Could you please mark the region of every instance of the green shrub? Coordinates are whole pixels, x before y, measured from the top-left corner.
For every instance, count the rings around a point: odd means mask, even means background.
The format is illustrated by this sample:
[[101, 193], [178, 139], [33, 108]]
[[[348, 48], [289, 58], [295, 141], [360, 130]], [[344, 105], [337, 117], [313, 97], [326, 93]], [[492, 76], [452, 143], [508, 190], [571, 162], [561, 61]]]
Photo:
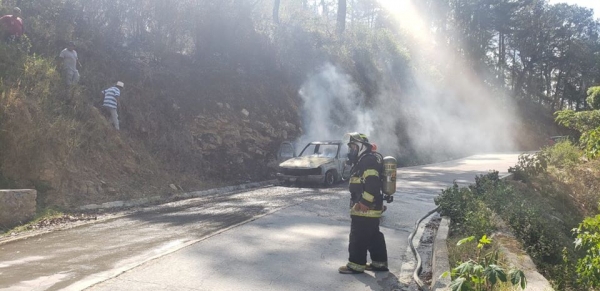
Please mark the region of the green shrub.
[[589, 287], [600, 287], [600, 215], [596, 215], [598, 216], [585, 218], [583, 222], [577, 228], [573, 230], [577, 237], [575, 241], [576, 247], [585, 250], [585, 256], [577, 261], [578, 282]]
[[434, 199], [435, 204], [439, 207], [439, 213], [443, 216], [448, 216], [455, 224], [461, 224], [465, 222], [467, 213], [476, 209], [476, 203], [475, 198], [471, 190], [465, 187], [460, 187], [455, 182], [452, 187], [442, 190], [442, 193]]
[[586, 100], [589, 106], [593, 109], [600, 109], [600, 86], [595, 86], [597, 87], [590, 87], [587, 92], [588, 96]]
[[591, 130], [600, 126], [600, 110], [582, 111], [576, 112], [572, 110], [565, 110], [561, 111], [557, 111], [555, 114], [555, 120], [558, 124], [577, 131], [583, 133], [583, 132]]
[[[570, 142], [566, 141], [545, 149], [541, 153], [521, 156], [517, 165], [511, 168], [517, 179], [524, 180], [529, 184], [516, 183], [509, 180], [499, 179], [497, 172], [491, 172], [485, 175], [476, 176], [474, 184], [469, 186], [469, 190], [456, 186], [445, 190], [435, 200], [442, 214], [450, 216], [453, 220], [452, 228], [463, 234], [467, 233], [480, 235], [490, 233], [495, 227], [493, 216], [497, 215], [505, 221], [515, 236], [520, 240], [542, 274], [551, 280], [557, 290], [591, 290], [582, 288], [583, 282], [578, 282], [576, 272], [576, 260], [581, 254], [573, 248], [571, 230], [581, 220], [578, 210], [582, 205], [572, 202], [573, 197], [561, 192], [563, 184], [556, 182], [549, 173], [544, 173], [548, 164], [564, 167], [573, 165], [568, 172], [580, 179], [586, 178], [582, 183], [594, 193], [594, 175], [590, 175], [593, 164], [589, 164], [583, 172], [574, 171], [582, 167], [577, 167], [581, 151]], [[580, 263], [579, 268], [583, 268], [593, 262], [600, 264], [600, 243], [596, 252], [598, 258], [591, 258], [585, 263]], [[461, 286], [457, 280], [455, 287], [464, 286], [470, 279], [464, 278]], [[462, 268], [473, 268], [477, 265], [472, 262]], [[591, 204], [596, 205], [597, 199]], [[464, 257], [460, 260], [465, 261]]]
[[600, 126], [592, 130], [584, 132], [581, 137], [580, 141], [585, 148], [586, 156], [590, 159], [595, 159], [600, 157]]
[[463, 233], [468, 233], [473, 234], [478, 237], [486, 235], [491, 233], [496, 230], [496, 228], [493, 217], [495, 215], [493, 211], [487, 207], [487, 206], [484, 202], [479, 200], [475, 200], [473, 204], [475, 209], [470, 210], [465, 213], [465, 220], [460, 230]]
[[464, 233], [474, 234], [480, 236], [491, 233], [495, 228], [494, 221], [490, 219], [494, 214], [474, 193], [469, 187], [460, 187], [455, 183], [453, 186], [442, 191], [442, 194], [434, 199], [437, 206], [439, 206], [439, 214], [450, 217], [454, 230]]
[[507, 170], [513, 174], [514, 179], [520, 181], [525, 182], [529, 182], [533, 178], [546, 171], [547, 167], [547, 161], [545, 156], [541, 154], [524, 154], [519, 156], [517, 165], [515, 167], [511, 167]]
[[472, 191], [476, 193], [477, 196], [482, 196], [490, 186], [496, 186], [497, 184], [500, 180], [498, 171], [492, 171], [487, 174], [483, 175], [477, 175], [475, 178], [475, 183], [474, 185], [470, 185], [469, 187]]
[[538, 209], [524, 205], [520, 207], [515, 207], [509, 211], [510, 212], [504, 215], [508, 218], [508, 222], [516, 237], [522, 240], [529, 255], [536, 261], [551, 264], [557, 264], [561, 263], [561, 251], [563, 247], [560, 242], [564, 241], [560, 237], [562, 233], [561, 228], [555, 221], [549, 221], [547, 216], [542, 214]]
[[[555, 113], [556, 116], [555, 121], [559, 124], [578, 131], [581, 133], [580, 142], [583, 147], [584, 147], [586, 156], [590, 159], [594, 159], [600, 156], [600, 110], [596, 110], [576, 112], [571, 110], [565, 110], [563, 111], [559, 111]], [[590, 96], [588, 100], [595, 107], [599, 99], [597, 89], [589, 91]]]
[[573, 166], [579, 163], [581, 157], [583, 153], [580, 149], [568, 140], [567, 140], [556, 143], [554, 146], [547, 147], [542, 150], [542, 154], [546, 157], [548, 164], [553, 166], [557, 168], [565, 168]]

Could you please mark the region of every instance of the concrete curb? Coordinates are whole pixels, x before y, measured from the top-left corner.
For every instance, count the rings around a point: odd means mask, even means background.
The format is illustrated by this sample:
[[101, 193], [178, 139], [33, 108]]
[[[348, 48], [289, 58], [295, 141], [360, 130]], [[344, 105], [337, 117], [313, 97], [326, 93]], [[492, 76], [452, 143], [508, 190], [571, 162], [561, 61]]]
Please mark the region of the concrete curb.
[[[450, 290], [451, 277], [444, 278], [440, 278], [445, 271], [450, 271], [450, 267], [447, 247], [446, 242], [448, 234], [450, 219], [446, 217], [443, 217], [437, 232], [433, 247], [432, 270], [432, 283], [431, 290], [447, 291]], [[528, 283], [526, 290], [538, 290], [540, 291], [553, 290], [550, 284], [537, 270], [528, 254], [521, 250], [518, 255], [502, 245], [502, 241], [500, 241], [500, 249], [507, 257], [511, 265], [519, 267], [525, 272]], [[500, 179], [505, 179], [512, 176], [511, 172], [500, 177]], [[508, 234], [509, 238], [514, 235]]]
[[450, 290], [450, 286], [451, 280], [450, 276], [442, 278], [441, 275], [445, 272], [450, 270], [450, 266], [448, 256], [448, 251], [446, 243], [447, 237], [448, 237], [450, 220], [448, 217], [443, 217], [438, 228], [433, 247], [432, 270], [432, 280], [431, 289], [436, 290], [445, 291]]
[[507, 233], [497, 233], [492, 236], [493, 240], [499, 244], [500, 252], [504, 255], [511, 266], [513, 268], [519, 269], [523, 271], [527, 280], [527, 285], [524, 291], [543, 291], [554, 290], [550, 282], [537, 271], [537, 268], [528, 254], [524, 250], [521, 243], [509, 232]]
[[104, 209], [108, 209], [141, 206], [156, 203], [164, 203], [172, 201], [199, 197], [242, 190], [263, 187], [269, 185], [275, 184], [278, 180], [268, 180], [266, 181], [249, 183], [245, 184], [229, 186], [224, 187], [191, 192], [176, 194], [167, 198], [160, 196], [155, 196], [125, 201], [116, 201], [99, 204], [92, 204], [81, 206], [76, 210], [85, 211]]

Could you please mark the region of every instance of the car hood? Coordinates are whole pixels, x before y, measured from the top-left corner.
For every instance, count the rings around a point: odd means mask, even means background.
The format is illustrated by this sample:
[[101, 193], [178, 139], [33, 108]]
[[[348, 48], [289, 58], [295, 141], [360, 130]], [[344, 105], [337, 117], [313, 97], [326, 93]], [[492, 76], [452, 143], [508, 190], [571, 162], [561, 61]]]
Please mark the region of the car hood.
[[285, 168], [316, 168], [322, 165], [329, 163], [334, 162], [334, 158], [320, 157], [297, 157], [295, 158], [289, 159], [281, 163], [279, 166]]

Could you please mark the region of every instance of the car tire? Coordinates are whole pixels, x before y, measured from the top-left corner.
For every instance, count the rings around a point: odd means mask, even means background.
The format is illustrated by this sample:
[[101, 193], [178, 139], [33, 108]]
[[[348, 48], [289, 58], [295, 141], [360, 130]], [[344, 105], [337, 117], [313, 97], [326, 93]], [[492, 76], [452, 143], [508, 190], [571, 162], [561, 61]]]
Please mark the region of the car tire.
[[336, 181], [336, 174], [334, 170], [328, 170], [325, 175], [323, 184], [327, 187], [332, 186]]

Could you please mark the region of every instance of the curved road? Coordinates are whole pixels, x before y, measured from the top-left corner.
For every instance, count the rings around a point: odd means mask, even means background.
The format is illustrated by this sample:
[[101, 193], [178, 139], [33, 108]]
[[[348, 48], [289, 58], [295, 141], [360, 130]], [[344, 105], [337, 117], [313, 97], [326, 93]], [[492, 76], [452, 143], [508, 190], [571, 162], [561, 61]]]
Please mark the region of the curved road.
[[11, 242], [0, 244], [0, 290], [276, 290], [402, 290], [409, 284], [414, 262], [407, 245], [407, 238], [416, 220], [435, 207], [432, 199], [454, 181], [467, 183], [474, 180], [474, 176], [493, 170], [504, 172], [517, 161], [518, 154], [475, 155], [465, 159], [420, 167], [402, 168], [398, 170], [398, 189], [394, 203], [389, 205], [382, 223], [382, 230], [386, 236], [391, 272], [344, 276], [337, 274], [337, 268], [346, 262], [349, 225], [348, 206], [348, 194], [345, 185], [327, 189], [315, 188], [278, 187], [274, 186], [240, 192], [218, 194], [152, 207], [124, 217]]

